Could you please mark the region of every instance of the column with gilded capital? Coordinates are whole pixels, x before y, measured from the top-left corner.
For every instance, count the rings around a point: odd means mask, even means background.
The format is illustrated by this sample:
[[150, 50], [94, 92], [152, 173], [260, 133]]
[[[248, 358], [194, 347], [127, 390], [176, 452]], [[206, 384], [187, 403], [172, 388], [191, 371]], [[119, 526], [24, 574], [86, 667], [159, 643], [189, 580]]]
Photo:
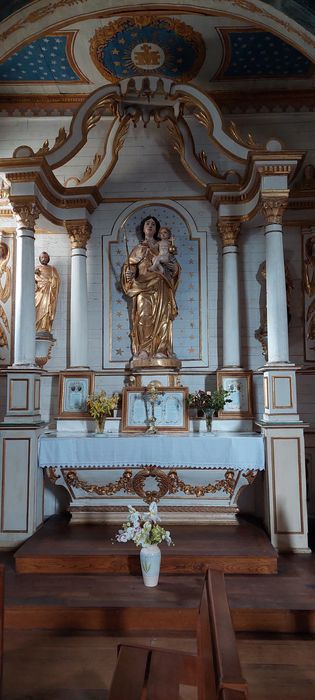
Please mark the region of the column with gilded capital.
[[218, 230], [221, 236], [223, 249], [223, 368], [236, 367], [240, 367], [241, 360], [240, 355], [240, 326], [239, 303], [238, 262], [238, 250], [237, 241], [240, 230], [240, 222], [223, 218], [218, 220]]
[[283, 244], [282, 219], [288, 200], [288, 193], [286, 190], [283, 195], [272, 197], [263, 194], [261, 209], [266, 221], [265, 229], [266, 249], [266, 276], [267, 310], [268, 356], [268, 364], [285, 363], [289, 361], [287, 306]]
[[89, 366], [88, 357], [88, 304], [87, 281], [87, 270], [86, 266], [87, 256], [86, 246], [91, 234], [91, 225], [87, 220], [65, 221], [71, 244], [71, 278], [70, 345], [70, 368], [86, 368]]
[[27, 202], [22, 204], [13, 203], [13, 211], [16, 222], [16, 269], [15, 292], [15, 334], [14, 357], [14, 367], [35, 367], [35, 336], [36, 332], [35, 321], [35, 283], [34, 272], [35, 268], [34, 255], [34, 242], [35, 238], [34, 231], [35, 221], [40, 214], [34, 202]]

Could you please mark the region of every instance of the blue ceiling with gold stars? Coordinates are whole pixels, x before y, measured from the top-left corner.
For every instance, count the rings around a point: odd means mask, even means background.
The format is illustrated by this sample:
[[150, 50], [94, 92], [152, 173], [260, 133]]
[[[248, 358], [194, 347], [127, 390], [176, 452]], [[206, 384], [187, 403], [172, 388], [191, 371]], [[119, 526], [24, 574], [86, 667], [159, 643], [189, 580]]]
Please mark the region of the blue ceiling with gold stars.
[[218, 78], [257, 78], [270, 77], [275, 78], [292, 77], [308, 77], [314, 64], [295, 48], [271, 33], [262, 31], [226, 30], [221, 32], [225, 46], [225, 58], [223, 67], [220, 72]]
[[0, 64], [0, 82], [7, 82], [18, 81], [21, 82], [50, 82], [54, 81], [58, 82], [81, 81], [81, 77], [75, 72], [70, 63], [67, 51], [69, 36], [47, 36], [33, 41], [18, 51], [10, 55], [4, 62]]
[[90, 52], [92, 59], [98, 68], [108, 80], [112, 81], [144, 74], [161, 76], [176, 80], [189, 80], [197, 74], [203, 64], [206, 53], [204, 42], [201, 35], [190, 26], [176, 19], [165, 17], [152, 17], [148, 15], [131, 18], [125, 18], [117, 20], [97, 29], [90, 43]]

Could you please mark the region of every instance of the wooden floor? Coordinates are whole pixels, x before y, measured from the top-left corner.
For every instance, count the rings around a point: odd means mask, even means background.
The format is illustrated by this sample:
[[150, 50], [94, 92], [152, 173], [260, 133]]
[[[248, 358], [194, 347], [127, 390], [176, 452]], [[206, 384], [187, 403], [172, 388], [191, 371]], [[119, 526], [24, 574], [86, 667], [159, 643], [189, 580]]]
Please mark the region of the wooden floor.
[[[140, 573], [135, 570], [130, 573], [77, 573], [17, 573], [13, 554], [0, 554], [0, 560], [6, 564], [5, 633], [3, 700], [105, 700], [115, 662], [117, 643], [127, 637], [129, 641], [186, 650], [194, 650], [196, 613], [203, 579], [202, 573], [162, 573], [157, 589], [144, 588]], [[226, 576], [227, 590], [244, 674], [249, 684], [250, 700], [315, 700], [315, 672], [313, 663], [315, 648], [315, 554], [309, 555], [281, 555], [278, 560], [278, 574], [235, 574]], [[197, 700], [194, 690], [182, 687], [181, 700]], [[37, 562], [45, 535], [44, 531], [35, 540]], [[31, 542], [22, 547], [23, 558], [33, 558]], [[97, 554], [102, 557], [103, 541], [101, 535], [96, 542]], [[57, 538], [53, 539], [50, 550], [54, 556], [58, 555]], [[76, 556], [81, 556], [80, 548], [87, 546], [76, 539]], [[74, 533], [70, 527], [66, 532], [72, 547]], [[221, 552], [222, 543], [217, 542], [217, 551]]]
[[[21, 632], [11, 631], [6, 633], [5, 640], [3, 691], [3, 700], [105, 700], [115, 664], [117, 644], [124, 639], [120, 637], [107, 637], [99, 633], [52, 633], [34, 630]], [[243, 672], [248, 682], [250, 700], [315, 700], [315, 672], [314, 663], [315, 639], [298, 636], [266, 636], [262, 638], [242, 635], [238, 640], [238, 646]], [[194, 639], [182, 637], [164, 638], [138, 636], [127, 640], [131, 642], [194, 652], [195, 644]], [[181, 691], [181, 700], [197, 700], [194, 689], [182, 686]], [[173, 700], [169, 697], [164, 700]]]
[[[88, 573], [125, 574], [140, 575], [139, 551], [133, 543], [122, 544], [114, 540], [118, 525], [89, 525], [71, 524], [65, 517], [55, 516], [47, 521], [32, 538], [19, 548], [15, 556], [17, 573], [28, 573], [83, 574]], [[221, 569], [226, 573], [274, 574], [277, 570], [277, 556], [262, 528], [245, 520], [241, 520], [235, 525], [172, 525], [172, 537], [176, 546], [172, 547], [163, 546], [161, 569], [162, 574], [196, 574], [204, 573], [208, 567]]]

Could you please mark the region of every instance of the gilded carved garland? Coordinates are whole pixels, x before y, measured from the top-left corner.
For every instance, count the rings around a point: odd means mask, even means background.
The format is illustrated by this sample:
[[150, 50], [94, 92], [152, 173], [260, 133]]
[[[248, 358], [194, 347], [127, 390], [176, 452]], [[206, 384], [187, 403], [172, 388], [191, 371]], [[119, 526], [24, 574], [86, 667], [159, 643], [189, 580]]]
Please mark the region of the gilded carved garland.
[[[222, 490], [230, 496], [233, 495], [237, 479], [233, 470], [229, 469], [225, 472], [225, 477], [214, 483], [210, 483], [203, 486], [190, 484], [179, 478], [176, 470], [172, 469], [167, 473], [157, 467], [146, 466], [140, 470], [133, 477], [131, 469], [126, 469], [121, 477], [115, 482], [104, 485], [91, 484], [79, 478], [78, 473], [74, 470], [62, 470], [64, 479], [68, 487], [82, 490], [90, 494], [94, 494], [97, 496], [110, 496], [115, 494], [122, 490], [128, 493], [133, 493], [144, 500], [145, 504], [154, 501], [160, 501], [165, 495], [170, 494], [174, 495], [179, 492], [194, 496], [198, 498], [210, 493], [216, 493]], [[150, 490], [145, 488], [145, 483], [148, 478], [155, 479], [157, 486], [157, 490]], [[46, 471], [50, 480], [56, 481], [56, 476], [51, 468]], [[248, 474], [248, 481], [251, 475]]]

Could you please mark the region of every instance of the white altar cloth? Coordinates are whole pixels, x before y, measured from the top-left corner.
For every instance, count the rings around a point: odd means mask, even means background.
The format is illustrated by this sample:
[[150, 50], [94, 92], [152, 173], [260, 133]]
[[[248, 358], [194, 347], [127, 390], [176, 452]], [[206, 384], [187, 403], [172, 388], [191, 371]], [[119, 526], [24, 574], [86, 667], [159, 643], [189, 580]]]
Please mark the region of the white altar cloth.
[[140, 434], [120, 434], [106, 433], [102, 436], [50, 432], [42, 435], [39, 442], [39, 467], [49, 467], [142, 467], [146, 465], [153, 465], [157, 467], [225, 469], [244, 470], [263, 470], [265, 465], [264, 448], [264, 440], [262, 436], [254, 433], [209, 433], [159, 434], [152, 436]]

